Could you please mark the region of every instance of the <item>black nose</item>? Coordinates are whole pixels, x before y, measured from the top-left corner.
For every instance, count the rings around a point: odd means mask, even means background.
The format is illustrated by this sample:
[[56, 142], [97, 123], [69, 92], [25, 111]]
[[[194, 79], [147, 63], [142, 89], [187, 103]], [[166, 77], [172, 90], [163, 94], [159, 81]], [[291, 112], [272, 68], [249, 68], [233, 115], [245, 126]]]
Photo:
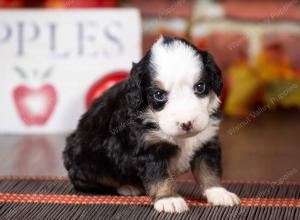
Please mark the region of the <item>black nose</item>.
[[181, 124], [181, 128], [185, 131], [190, 131], [193, 127], [193, 126], [191, 121], [187, 121], [189, 122], [183, 123]]

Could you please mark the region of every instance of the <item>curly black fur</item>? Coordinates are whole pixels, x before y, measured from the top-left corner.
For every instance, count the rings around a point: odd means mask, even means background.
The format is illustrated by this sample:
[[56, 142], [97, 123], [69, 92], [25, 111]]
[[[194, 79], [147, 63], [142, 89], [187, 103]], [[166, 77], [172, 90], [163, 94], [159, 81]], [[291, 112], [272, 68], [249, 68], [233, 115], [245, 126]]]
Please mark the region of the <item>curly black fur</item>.
[[[158, 129], [158, 125], [150, 121], [144, 121], [143, 114], [148, 108], [157, 109], [162, 108], [151, 97], [152, 84], [154, 71], [150, 63], [151, 49], [139, 63], [133, 65], [129, 78], [115, 85], [94, 101], [90, 109], [84, 114], [80, 120], [77, 129], [67, 139], [66, 147], [63, 153], [64, 165], [68, 171], [69, 177], [76, 189], [84, 191], [95, 192], [101, 192], [109, 186], [101, 184], [98, 178], [105, 177], [113, 180], [121, 185], [131, 185], [145, 188], [150, 183], [169, 177], [168, 164], [169, 160], [177, 155], [180, 150], [179, 146], [173, 144], [165, 141], [157, 143], [148, 143], [143, 139], [144, 134], [152, 130]], [[165, 44], [175, 40], [179, 40], [191, 46], [202, 57], [207, 74], [207, 78], [213, 91], [219, 96], [222, 88], [221, 72], [208, 53], [197, 49], [184, 40], [176, 38], [165, 37]], [[220, 175], [220, 150], [219, 145], [213, 142], [213, 148], [209, 148], [210, 143], [206, 143], [206, 147], [201, 149], [194, 157], [203, 157], [211, 168], [212, 170], [216, 170], [216, 175]], [[211, 116], [218, 118], [218, 113]]]

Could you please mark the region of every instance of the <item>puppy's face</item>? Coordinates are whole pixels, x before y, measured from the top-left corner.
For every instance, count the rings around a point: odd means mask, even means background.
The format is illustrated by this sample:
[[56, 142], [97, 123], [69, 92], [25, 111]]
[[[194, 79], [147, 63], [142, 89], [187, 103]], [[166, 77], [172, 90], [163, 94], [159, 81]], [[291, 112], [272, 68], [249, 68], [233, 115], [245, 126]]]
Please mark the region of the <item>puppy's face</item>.
[[210, 116], [219, 105], [218, 95], [220, 95], [222, 84], [221, 75], [220, 71], [208, 53], [200, 51], [187, 42], [180, 39], [167, 37], [162, 37], [151, 48], [147, 63], [148, 67], [152, 71], [145, 71], [151, 75], [149, 84], [146, 89], [147, 100], [150, 110], [150, 115], [162, 132], [169, 136], [176, 137], [190, 137], [196, 135], [208, 126]]

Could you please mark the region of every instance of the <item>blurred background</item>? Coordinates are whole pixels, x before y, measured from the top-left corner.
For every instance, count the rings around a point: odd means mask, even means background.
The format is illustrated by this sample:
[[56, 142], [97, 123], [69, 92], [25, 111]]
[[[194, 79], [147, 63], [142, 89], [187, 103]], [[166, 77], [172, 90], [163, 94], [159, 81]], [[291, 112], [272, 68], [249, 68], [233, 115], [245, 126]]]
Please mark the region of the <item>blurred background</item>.
[[224, 116], [220, 131], [221, 140], [223, 147], [223, 158], [224, 180], [243, 180], [300, 181], [300, 153], [300, 110], [300, 0], [152, 0], [43, 0], [0, 0], [0, 133], [0, 175], [66, 175], [61, 159], [65, 136], [75, 128], [78, 118], [89, 106], [94, 98], [118, 81], [126, 78], [132, 63], [138, 61], [158, 37], [162, 34], [182, 37], [192, 42], [199, 48], [211, 52], [222, 70], [225, 83], [222, 98], [222, 105]]

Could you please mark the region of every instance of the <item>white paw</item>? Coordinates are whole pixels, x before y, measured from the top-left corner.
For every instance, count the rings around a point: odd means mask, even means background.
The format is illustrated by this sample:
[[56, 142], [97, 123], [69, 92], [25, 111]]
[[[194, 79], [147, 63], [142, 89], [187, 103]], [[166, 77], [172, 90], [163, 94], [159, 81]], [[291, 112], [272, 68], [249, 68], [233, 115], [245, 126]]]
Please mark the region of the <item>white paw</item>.
[[159, 212], [163, 212], [180, 213], [188, 210], [189, 209], [184, 199], [180, 197], [170, 197], [168, 198], [164, 198], [157, 200], [154, 204], [154, 209], [158, 211]]
[[204, 191], [204, 196], [206, 196], [208, 202], [213, 205], [226, 206], [232, 206], [236, 205], [240, 203], [240, 200], [237, 195], [226, 190], [225, 188], [221, 187], [212, 187]]
[[125, 196], [138, 196], [142, 194], [143, 193], [141, 189], [135, 187], [130, 185], [126, 185], [122, 186], [118, 188], [117, 189], [118, 194]]

